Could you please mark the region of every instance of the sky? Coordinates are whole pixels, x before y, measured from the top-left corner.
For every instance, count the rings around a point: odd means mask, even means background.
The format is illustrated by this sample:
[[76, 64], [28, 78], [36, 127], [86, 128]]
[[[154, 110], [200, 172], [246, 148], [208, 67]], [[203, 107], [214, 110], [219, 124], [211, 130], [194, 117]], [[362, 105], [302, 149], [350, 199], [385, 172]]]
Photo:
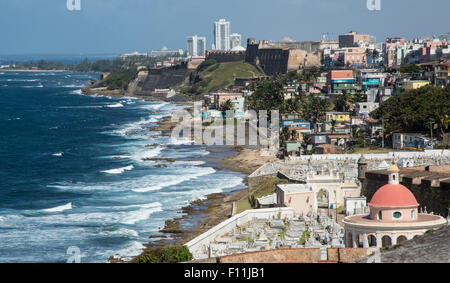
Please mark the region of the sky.
[[378, 42], [382, 42], [387, 37], [402, 37], [411, 39], [422, 36], [432, 36], [450, 32], [450, 0], [381, 0], [381, 10], [368, 10], [366, 0], [81, 0], [81, 11], [71, 11], [67, 9], [67, 0], [0, 0], [0, 55], [19, 54], [116, 54], [135, 51], [146, 52], [166, 46], [170, 49], [186, 49], [186, 37], [190, 35], [206, 36], [209, 49], [212, 43], [214, 21], [224, 18], [231, 22], [231, 32], [242, 34], [243, 46], [249, 36], [261, 40], [280, 41], [287, 37], [299, 41], [320, 40], [323, 33], [327, 33], [334, 38], [351, 30], [376, 36]]

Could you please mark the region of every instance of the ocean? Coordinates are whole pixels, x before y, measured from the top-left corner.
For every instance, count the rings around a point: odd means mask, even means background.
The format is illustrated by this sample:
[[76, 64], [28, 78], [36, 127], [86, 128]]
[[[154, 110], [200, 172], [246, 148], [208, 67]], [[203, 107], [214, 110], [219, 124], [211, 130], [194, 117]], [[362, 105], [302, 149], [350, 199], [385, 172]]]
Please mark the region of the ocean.
[[[192, 145], [189, 141], [174, 140], [147, 128], [155, 127], [162, 117], [181, 107], [167, 102], [150, 102], [135, 98], [119, 98], [81, 95], [81, 88], [97, 75], [65, 72], [46, 73], [4, 72], [0, 72], [0, 262], [66, 262], [72, 254], [68, 254], [69, 247], [75, 247], [81, 251], [81, 262], [108, 262], [109, 257], [118, 254], [125, 256], [137, 256], [150, 240], [148, 236], [158, 234], [158, 230], [163, 227], [166, 220], [180, 216], [180, 209], [191, 201], [202, 198], [211, 193], [229, 192], [245, 188], [242, 174], [220, 168], [205, 147]], [[174, 158], [176, 162], [160, 161], [143, 161], [149, 158]]]

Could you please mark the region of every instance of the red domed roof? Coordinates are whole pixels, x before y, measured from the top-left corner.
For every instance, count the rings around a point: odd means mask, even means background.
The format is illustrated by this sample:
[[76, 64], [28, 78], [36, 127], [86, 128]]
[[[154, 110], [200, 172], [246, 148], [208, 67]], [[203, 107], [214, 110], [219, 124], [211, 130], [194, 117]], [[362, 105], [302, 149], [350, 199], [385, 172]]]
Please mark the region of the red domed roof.
[[410, 190], [404, 186], [399, 184], [387, 184], [380, 188], [373, 196], [369, 204], [370, 206], [383, 207], [406, 207], [417, 206], [419, 205], [416, 199]]

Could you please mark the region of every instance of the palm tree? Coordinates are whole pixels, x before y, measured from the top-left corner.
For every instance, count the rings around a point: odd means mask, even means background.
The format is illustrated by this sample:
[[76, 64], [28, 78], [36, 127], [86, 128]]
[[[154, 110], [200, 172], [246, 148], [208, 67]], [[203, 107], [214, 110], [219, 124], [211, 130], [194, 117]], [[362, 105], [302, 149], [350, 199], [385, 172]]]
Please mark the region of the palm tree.
[[375, 48], [372, 52], [372, 56], [375, 60], [378, 59], [380, 54], [379, 53]]
[[332, 125], [331, 131], [332, 135], [334, 133], [337, 122], [334, 118], [331, 122], [331, 127]]
[[232, 110], [234, 110], [234, 106], [230, 99], [229, 99], [223, 103], [219, 108], [220, 109], [218, 110], [222, 112], [222, 116], [225, 117], [226, 117], [226, 115], [227, 111]]

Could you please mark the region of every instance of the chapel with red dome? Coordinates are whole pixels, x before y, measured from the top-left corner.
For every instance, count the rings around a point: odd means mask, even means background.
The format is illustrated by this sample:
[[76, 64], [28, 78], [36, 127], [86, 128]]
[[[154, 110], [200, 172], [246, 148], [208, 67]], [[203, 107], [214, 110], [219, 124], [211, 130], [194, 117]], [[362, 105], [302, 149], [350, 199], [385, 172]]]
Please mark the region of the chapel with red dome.
[[438, 215], [422, 214], [418, 213], [419, 204], [414, 195], [408, 188], [400, 184], [399, 175], [400, 169], [394, 164], [389, 167], [388, 172], [389, 179], [388, 183], [377, 190], [368, 204], [370, 210], [370, 214], [348, 216], [344, 218], [346, 247], [363, 247], [368, 248], [372, 247], [376, 248], [387, 247], [411, 239], [415, 236], [424, 234], [427, 230], [440, 228], [447, 223], [446, 219]]

